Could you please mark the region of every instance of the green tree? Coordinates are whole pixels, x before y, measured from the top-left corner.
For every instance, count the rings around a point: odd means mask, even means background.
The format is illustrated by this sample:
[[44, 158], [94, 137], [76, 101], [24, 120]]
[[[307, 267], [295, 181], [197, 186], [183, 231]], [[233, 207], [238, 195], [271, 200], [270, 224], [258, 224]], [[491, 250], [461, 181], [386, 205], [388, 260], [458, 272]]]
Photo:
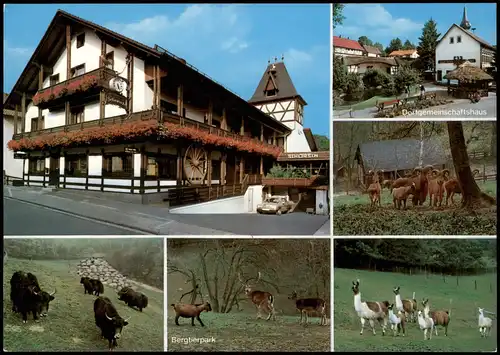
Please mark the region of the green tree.
[[395, 51], [400, 50], [403, 48], [403, 44], [400, 38], [395, 38], [391, 40], [389, 45], [386, 49], [385, 51], [387, 54], [388, 56], [391, 52]]
[[344, 5], [342, 4], [334, 3], [333, 6], [333, 12], [332, 16], [333, 22], [333, 28], [334, 30], [337, 25], [341, 25], [343, 21], [346, 18], [341, 14], [343, 13]]
[[330, 144], [329, 142], [329, 138], [323, 135], [319, 135], [315, 134], [316, 135], [313, 135], [317, 145], [319, 151], [328, 151], [329, 149]]
[[384, 71], [376, 69], [369, 69], [364, 73], [363, 78], [363, 83], [365, 87], [371, 88], [380, 86], [384, 88], [388, 88], [392, 86], [392, 82], [393, 80], [392, 76]]
[[361, 36], [362, 37], [359, 37], [358, 41], [361, 45], [365, 46], [363, 45], [373, 46], [373, 42], [366, 36]]
[[414, 49], [416, 48], [414, 44], [413, 44], [408, 40], [407, 39], [403, 45], [403, 48], [401, 49], [407, 50]]
[[419, 71], [408, 66], [405, 65], [400, 67], [396, 75], [393, 76], [395, 89], [398, 94], [404, 91], [405, 88], [409, 86], [413, 86], [421, 83], [421, 79]]
[[425, 70], [435, 71], [435, 54], [438, 38], [442, 35], [437, 32], [437, 24], [432, 18], [425, 23], [422, 31], [422, 35], [419, 39], [419, 43], [417, 49], [420, 59]]
[[347, 70], [343, 63], [342, 58], [340, 57], [334, 57], [333, 72], [333, 87], [334, 91], [338, 91], [342, 92], [346, 89], [347, 83]]
[[379, 49], [382, 54], [384, 53], [384, 49], [382, 44], [378, 42], [376, 42], [372, 45], [375, 47]]

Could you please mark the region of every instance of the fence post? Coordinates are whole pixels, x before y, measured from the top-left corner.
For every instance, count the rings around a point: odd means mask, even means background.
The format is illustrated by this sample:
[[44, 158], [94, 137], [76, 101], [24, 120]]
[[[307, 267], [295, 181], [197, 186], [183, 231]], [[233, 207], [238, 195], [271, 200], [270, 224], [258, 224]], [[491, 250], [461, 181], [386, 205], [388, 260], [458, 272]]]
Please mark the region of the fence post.
[[477, 290], [477, 280], [474, 280], [475, 290]]
[[442, 272], [443, 282], [446, 283], [446, 280], [444, 272], [443, 274]]
[[492, 284], [490, 281], [490, 291], [492, 294], [493, 291]]
[[457, 274], [456, 279], [456, 283], [458, 287], [459, 285], [459, 274]]
[[486, 171], [486, 165], [487, 164], [483, 163], [483, 181], [485, 184], [487, 180]]

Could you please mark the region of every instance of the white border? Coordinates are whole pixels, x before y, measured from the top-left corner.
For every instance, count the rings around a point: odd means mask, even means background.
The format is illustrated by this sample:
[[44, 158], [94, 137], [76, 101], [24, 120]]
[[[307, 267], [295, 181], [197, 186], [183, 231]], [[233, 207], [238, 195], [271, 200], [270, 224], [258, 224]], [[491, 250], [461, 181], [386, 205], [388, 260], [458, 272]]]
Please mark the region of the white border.
[[168, 296], [167, 290], [168, 286], [167, 279], [167, 237], [163, 236], [164, 243], [163, 245], [164, 249], [163, 270], [164, 285], [163, 289], [164, 293], [163, 301], [164, 305], [164, 315], [163, 313], [164, 321], [163, 329], [164, 333], [164, 352], [168, 352], [168, 322], [167, 318], [168, 304]]
[[166, 238], [166, 236], [162, 235], [147, 234], [143, 235], [136, 235], [36, 235], [20, 236], [4, 235], [3, 238], [6, 239], [135, 239], [139, 238], [144, 239], [144, 238], [155, 239], [159, 239]]
[[339, 122], [373, 122], [377, 121], [390, 122], [401, 122], [410, 121], [408, 122], [417, 121], [436, 122], [459, 121], [465, 122], [488, 121], [496, 121], [497, 119], [492, 117], [474, 118], [473, 117], [467, 118], [439, 118], [417, 117], [410, 117], [388, 118], [339, 118], [333, 117], [332, 121]]
[[330, 114], [329, 125], [330, 129], [329, 133], [329, 149], [330, 153], [329, 168], [329, 199], [330, 213], [329, 217], [330, 225], [329, 231], [330, 243], [330, 303], [330, 340], [331, 352], [334, 352], [334, 271], [333, 267], [334, 263], [334, 252], [333, 248], [334, 244], [333, 227], [333, 212], [334, 208], [333, 197], [334, 186], [333, 182], [334, 170], [334, 156], [333, 152], [334, 148], [333, 139], [334, 135], [333, 128], [334, 111], [333, 104], [333, 56], [333, 3], [330, 4], [329, 23], [329, 37], [328, 41], [330, 58], [330, 78], [329, 101], [329, 110]]
[[402, 236], [394, 235], [384, 235], [376, 236], [378, 235], [356, 236], [351, 236], [333, 236], [332, 240], [335, 239], [496, 239], [496, 235], [400, 235]]

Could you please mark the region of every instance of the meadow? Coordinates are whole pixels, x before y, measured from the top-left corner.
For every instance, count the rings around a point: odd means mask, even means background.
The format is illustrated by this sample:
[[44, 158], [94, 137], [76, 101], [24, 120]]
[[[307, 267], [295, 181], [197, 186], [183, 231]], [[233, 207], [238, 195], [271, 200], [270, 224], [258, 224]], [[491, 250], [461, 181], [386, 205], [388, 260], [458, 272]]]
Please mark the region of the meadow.
[[[379, 272], [350, 269], [334, 269], [334, 351], [383, 351], [406, 352], [411, 351], [466, 352], [495, 351], [497, 347], [497, 338], [496, 319], [489, 339], [481, 338], [478, 329], [478, 306], [496, 314], [497, 289], [497, 274], [491, 274], [472, 276], [445, 276], [433, 274], [418, 274], [410, 275], [399, 273]], [[423, 298], [428, 298], [432, 310], [449, 310], [451, 301], [451, 314], [447, 338], [442, 327], [438, 327], [438, 336], [433, 335], [432, 340], [424, 340], [423, 333], [416, 323], [408, 323], [407, 328], [407, 336], [394, 337], [390, 329], [383, 337], [380, 325], [376, 324], [376, 335], [373, 335], [367, 321], [363, 335], [360, 335], [360, 321], [354, 309], [354, 297], [351, 289], [352, 283], [356, 278], [360, 280], [361, 301], [384, 301], [395, 302], [394, 287], [400, 286], [403, 299], [411, 298], [414, 291], [419, 304], [419, 309], [422, 309], [421, 302]]]
[[[381, 207], [371, 208], [368, 194], [344, 195], [334, 196], [333, 201], [334, 216], [333, 221], [333, 230], [335, 235], [496, 235], [496, 207], [485, 208], [472, 214], [458, 209], [461, 195], [454, 195], [455, 206], [450, 205], [436, 208], [429, 207], [429, 197], [423, 206], [413, 207], [409, 199], [406, 210], [396, 210], [393, 205], [392, 196], [388, 189], [383, 189], [381, 197]], [[486, 183], [478, 182], [479, 188], [489, 195], [496, 197], [496, 181], [487, 181]]]
[[[298, 259], [295, 264], [291, 263], [286, 258], [287, 268], [280, 267], [279, 281], [280, 285], [278, 293], [270, 284], [259, 283], [257, 289], [272, 292], [275, 299], [276, 320], [256, 319], [256, 308], [242, 291], [238, 296], [238, 306], [234, 306], [230, 313], [204, 312], [199, 315], [206, 327], [202, 327], [195, 319], [195, 327], [191, 326], [191, 320], [179, 318], [180, 327], [175, 324], [175, 313], [170, 304], [178, 302], [182, 294], [190, 290], [190, 285], [186, 283], [186, 277], [178, 273], [169, 274], [167, 280], [168, 310], [167, 315], [168, 351], [305, 351], [309, 352], [318, 351], [330, 351], [330, 326], [319, 326], [320, 318], [310, 316], [308, 325], [299, 325], [300, 316], [295, 307], [295, 301], [288, 299], [291, 291], [299, 283], [307, 281], [300, 279], [305, 273]], [[185, 264], [194, 268], [202, 250], [195, 246], [185, 246], [174, 251], [168, 250], [169, 260], [184, 260]], [[256, 262], [260, 263], [260, 269], [264, 274], [263, 278], [269, 278], [266, 266], [266, 261], [259, 253]], [[202, 344], [193, 342], [189, 343], [183, 343], [179, 340], [190, 338], [203, 338], [207, 341]], [[207, 263], [207, 273], [212, 278], [214, 274], [214, 263]], [[227, 248], [224, 253], [229, 258], [232, 249]], [[276, 258], [270, 261], [274, 263], [281, 257], [273, 253]], [[181, 301], [189, 303], [189, 295]], [[227, 274], [220, 270], [221, 279]], [[204, 301], [208, 300], [208, 295], [204, 294]], [[218, 291], [222, 295], [222, 286]], [[199, 297], [196, 302], [202, 302]], [[329, 282], [326, 286], [329, 291]], [[267, 318], [267, 313], [263, 313]]]
[[[84, 293], [83, 287], [80, 283], [80, 278], [76, 273], [76, 267], [79, 261], [46, 261], [13, 259], [9, 257], [4, 264], [3, 285], [3, 301], [4, 349], [8, 351], [108, 351], [108, 341], [100, 339], [100, 332], [95, 324], [93, 306], [96, 297]], [[104, 285], [104, 295], [112, 301], [120, 315], [125, 318], [130, 317], [129, 325], [124, 328], [122, 338], [118, 340], [118, 351], [164, 351], [163, 316], [163, 293], [145, 285], [136, 289], [149, 297], [149, 305], [142, 313], [127, 306], [123, 302], [118, 300], [116, 292]], [[42, 289], [50, 292], [56, 289], [55, 300], [51, 302], [48, 317], [42, 319], [38, 322], [33, 321], [32, 315], [28, 315], [28, 323], [23, 325], [21, 315], [11, 312], [12, 305], [10, 299], [10, 279], [13, 273], [20, 270], [35, 273]]]

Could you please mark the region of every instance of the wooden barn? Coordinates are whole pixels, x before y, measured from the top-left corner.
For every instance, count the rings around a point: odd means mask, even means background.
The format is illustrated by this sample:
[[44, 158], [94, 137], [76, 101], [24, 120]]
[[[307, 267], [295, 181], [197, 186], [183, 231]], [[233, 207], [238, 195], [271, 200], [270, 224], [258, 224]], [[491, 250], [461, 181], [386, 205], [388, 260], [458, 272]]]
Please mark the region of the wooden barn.
[[[368, 142], [358, 145], [355, 156], [358, 166], [357, 176], [359, 181], [366, 185], [369, 177], [368, 172], [371, 170], [377, 170], [383, 174], [382, 179], [395, 179], [404, 176], [408, 171], [412, 171], [415, 167], [419, 166], [419, 154], [422, 142], [418, 139], [403, 139], [399, 140], [388, 140]], [[438, 139], [432, 137], [424, 140], [423, 148], [423, 162], [422, 166], [428, 165], [432, 165], [437, 169], [444, 169], [449, 159], [446, 154], [445, 147]]]

